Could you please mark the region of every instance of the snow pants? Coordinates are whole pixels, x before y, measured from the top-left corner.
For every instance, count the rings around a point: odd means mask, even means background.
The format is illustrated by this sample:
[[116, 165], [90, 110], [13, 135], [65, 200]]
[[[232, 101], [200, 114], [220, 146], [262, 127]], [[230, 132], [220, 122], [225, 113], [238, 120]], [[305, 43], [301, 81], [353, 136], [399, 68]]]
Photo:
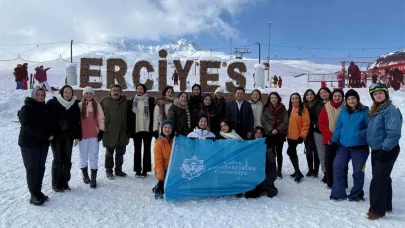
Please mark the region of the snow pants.
[[[332, 188], [331, 197], [338, 199], [346, 199], [347, 197], [351, 199], [356, 199], [363, 193], [364, 179], [365, 173], [364, 175], [365, 164], [369, 155], [369, 151], [368, 146], [358, 147], [349, 147], [339, 146], [333, 163], [334, 181]], [[347, 196], [345, 188], [345, 170], [350, 160], [352, 160], [353, 170], [353, 183], [354, 183], [349, 195]]]
[[26, 177], [29, 190], [31, 194], [36, 194], [41, 192], [43, 180], [45, 169], [45, 164], [48, 152], [49, 146], [39, 148], [33, 148], [21, 147], [21, 151], [24, 164], [26, 171]]
[[98, 163], [99, 145], [98, 138], [91, 138], [87, 139], [83, 139], [79, 142], [80, 158], [80, 168], [83, 168], [90, 167], [90, 169], [98, 169]]
[[372, 174], [372, 178], [370, 186], [370, 205], [369, 212], [382, 216], [385, 216], [386, 211], [392, 211], [392, 181], [390, 175], [393, 168], [395, 162], [399, 154], [399, 145], [394, 150], [390, 151], [371, 151]]
[[56, 138], [51, 141], [51, 146], [53, 154], [52, 169], [52, 186], [58, 188], [62, 187], [69, 182], [71, 176], [70, 172], [72, 164], [71, 161], [72, 152], [73, 144], [74, 139], [60, 137], [62, 138]]

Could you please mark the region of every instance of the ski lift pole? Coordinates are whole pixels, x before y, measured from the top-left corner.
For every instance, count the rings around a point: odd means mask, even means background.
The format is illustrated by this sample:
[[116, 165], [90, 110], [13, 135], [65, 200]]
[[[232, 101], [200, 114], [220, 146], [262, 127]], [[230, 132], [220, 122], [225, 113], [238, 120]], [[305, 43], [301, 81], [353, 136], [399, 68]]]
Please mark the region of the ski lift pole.
[[309, 85], [309, 70], [307, 73], [307, 89]]

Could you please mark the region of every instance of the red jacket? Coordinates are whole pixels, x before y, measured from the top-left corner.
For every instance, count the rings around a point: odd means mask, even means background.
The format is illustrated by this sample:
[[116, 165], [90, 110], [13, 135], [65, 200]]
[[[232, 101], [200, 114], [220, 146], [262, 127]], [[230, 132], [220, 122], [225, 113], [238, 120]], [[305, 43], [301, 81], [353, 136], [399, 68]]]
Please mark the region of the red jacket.
[[[326, 107], [324, 106], [321, 111], [319, 116], [318, 123], [318, 127], [321, 132], [323, 136], [323, 140], [322, 143], [326, 145], [329, 144], [327, 143], [332, 141], [332, 139], [333, 133], [330, 131], [329, 126], [329, 119], [328, 114], [326, 110]], [[343, 104], [341, 103], [336, 103], [332, 101], [330, 103], [333, 107], [337, 109], [338, 108]]]

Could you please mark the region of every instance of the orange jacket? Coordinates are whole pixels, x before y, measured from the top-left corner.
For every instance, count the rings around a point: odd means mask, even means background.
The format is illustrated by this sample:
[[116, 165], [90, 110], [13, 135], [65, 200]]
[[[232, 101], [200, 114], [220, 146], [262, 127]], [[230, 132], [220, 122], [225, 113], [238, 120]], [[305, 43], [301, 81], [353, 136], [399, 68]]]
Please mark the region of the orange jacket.
[[309, 130], [310, 123], [310, 119], [308, 110], [304, 105], [304, 108], [301, 116], [298, 115], [299, 108], [297, 103], [296, 105], [293, 105], [293, 110], [292, 110], [289, 122], [288, 132], [287, 137], [289, 139], [296, 140], [300, 137], [304, 139], [305, 140]]
[[170, 140], [170, 143], [165, 137], [161, 137], [156, 140], [154, 147], [154, 158], [155, 170], [158, 181], [163, 181], [165, 176], [165, 171], [167, 171], [170, 158], [173, 141], [174, 140]]

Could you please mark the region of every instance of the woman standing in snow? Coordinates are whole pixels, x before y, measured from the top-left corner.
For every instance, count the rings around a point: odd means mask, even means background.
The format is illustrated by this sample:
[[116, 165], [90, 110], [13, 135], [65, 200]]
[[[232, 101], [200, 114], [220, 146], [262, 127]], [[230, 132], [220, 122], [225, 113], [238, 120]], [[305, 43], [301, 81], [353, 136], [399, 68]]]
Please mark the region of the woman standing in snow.
[[293, 93], [290, 98], [289, 108], [288, 112], [289, 116], [289, 124], [287, 137], [288, 145], [287, 153], [289, 156], [295, 172], [289, 176], [293, 178], [295, 182], [300, 183], [303, 177], [304, 177], [299, 168], [299, 164], [296, 147], [300, 144], [303, 143], [307, 136], [309, 128], [310, 122], [309, 112], [305, 106], [302, 102], [300, 95], [297, 93]]
[[168, 119], [173, 121], [175, 125], [175, 132], [178, 134], [185, 136], [191, 131], [191, 116], [190, 112], [188, 108], [188, 102], [187, 104], [188, 94], [185, 92], [181, 92], [178, 94], [178, 98], [175, 99], [172, 106], [169, 109], [168, 115]]
[[194, 127], [198, 125], [198, 117], [202, 115], [204, 115], [208, 117], [208, 127], [213, 134], [218, 135], [219, 133], [217, 115], [217, 110], [214, 102], [212, 102], [212, 97], [208, 94], [204, 94], [202, 97], [202, 101], [203, 101], [199, 109], [194, 110], [192, 114], [192, 122], [191, 124], [192, 128], [196, 128]]
[[53, 152], [52, 173], [52, 187], [55, 192], [71, 191], [68, 183], [71, 177], [70, 172], [72, 164], [71, 160], [73, 145], [77, 146], [81, 137], [81, 125], [80, 110], [78, 104], [79, 102], [75, 96], [73, 96], [73, 90], [71, 86], [66, 85], [62, 87], [59, 95], [48, 101], [46, 105], [50, 115], [51, 121], [51, 134], [54, 138], [51, 142], [51, 147]]
[[399, 141], [401, 137], [401, 130], [403, 122], [400, 110], [392, 104], [392, 102], [389, 98], [388, 90], [386, 86], [380, 83], [376, 83], [370, 86], [369, 91], [373, 101], [370, 112], [370, 121], [367, 130], [367, 142], [372, 150], [371, 154], [372, 174], [372, 178], [370, 186], [370, 206], [368, 214], [368, 219], [375, 220], [385, 216], [385, 213], [389, 213], [392, 212], [392, 181], [390, 175], [396, 160], [400, 152]]
[[218, 139], [235, 139], [242, 140], [242, 138], [236, 133], [234, 129], [232, 129], [230, 121], [226, 120], [222, 120], [220, 123], [220, 129], [221, 129], [218, 137], [215, 138]]
[[282, 179], [282, 168], [283, 158], [282, 151], [284, 142], [287, 135], [288, 125], [288, 113], [285, 107], [281, 102], [281, 96], [276, 92], [271, 92], [268, 97], [267, 102], [263, 109], [261, 120], [261, 122], [269, 141], [271, 142], [272, 151], [276, 154], [277, 158], [277, 164], [278, 170], [277, 175], [279, 179]]
[[224, 89], [220, 87], [219, 87], [215, 90], [214, 97], [214, 101], [216, 105], [217, 109], [217, 118], [218, 120], [222, 120], [226, 118], [226, 101], [224, 97], [223, 98], [224, 90]]
[[256, 89], [252, 91], [251, 96], [251, 100], [248, 102], [251, 104], [253, 113], [254, 121], [254, 127], [259, 126], [261, 127], [262, 126], [261, 121], [261, 117], [263, 109], [263, 106], [262, 95], [260, 91], [261, 90]]
[[[336, 152], [338, 148], [337, 143], [333, 144], [332, 141], [333, 132], [335, 131], [335, 127], [337, 119], [342, 109], [342, 106], [345, 105], [343, 100], [344, 94], [343, 90], [339, 89], [335, 89], [332, 93], [332, 100], [326, 103], [322, 109], [318, 119], [319, 128], [323, 136], [323, 142], [322, 142], [325, 146], [325, 166], [327, 179], [327, 188], [331, 189], [333, 185], [333, 163], [336, 156]], [[346, 181], [347, 179], [347, 168], [346, 170]]]
[[172, 86], [167, 86], [163, 89], [162, 93], [163, 97], [156, 99], [155, 104], [154, 112], [153, 129], [153, 136], [157, 139], [159, 136], [160, 131], [162, 122], [167, 119], [168, 113], [168, 112], [174, 101], [173, 94], [174, 96], [174, 91]]
[[[128, 106], [129, 110], [128, 115], [128, 132], [130, 137], [133, 138], [134, 142], [135, 151], [134, 152], [134, 165], [135, 177], [140, 178], [144, 178], [147, 176], [147, 172], [151, 172], [151, 146], [153, 121], [155, 98], [147, 95], [147, 87], [143, 84], [138, 84], [136, 87], [136, 94], [133, 99], [129, 100]], [[142, 155], [142, 142], [143, 144], [143, 158]]]
[[198, 124], [196, 128], [192, 132], [187, 135], [188, 138], [195, 139], [215, 139], [215, 135], [211, 132], [210, 131], [208, 127], [208, 117], [204, 115], [200, 115], [198, 118]]
[[317, 124], [320, 112], [323, 106], [332, 99], [332, 93], [328, 87], [323, 87], [318, 90], [317, 96], [318, 100], [321, 100], [321, 108], [318, 104], [317, 108], [314, 113], [314, 117], [317, 119], [314, 122], [315, 125], [313, 134], [320, 163], [321, 169], [324, 174], [324, 176], [321, 181], [326, 184], [327, 182], [326, 170], [325, 165], [325, 146], [322, 144], [323, 140], [323, 136], [320, 131]]
[[306, 156], [308, 167], [308, 171], [306, 175], [308, 177], [318, 177], [319, 168], [320, 164], [317, 147], [314, 136], [315, 132], [320, 132], [318, 126], [318, 120], [319, 114], [324, 104], [316, 98], [315, 92], [311, 89], [305, 91], [303, 98], [303, 103], [307, 108], [309, 112], [310, 116], [310, 126], [305, 142]]
[[[331, 200], [339, 201], [348, 199], [351, 201], [357, 201], [364, 200], [364, 194], [363, 190], [364, 182], [364, 174], [365, 164], [369, 155], [369, 150], [366, 139], [366, 134], [369, 121], [368, 112], [369, 108], [361, 104], [359, 94], [354, 90], [350, 88], [345, 95], [346, 105], [342, 107], [341, 111], [336, 122], [335, 132], [333, 133], [332, 143], [337, 143], [339, 145], [333, 165], [334, 180], [330, 197]], [[353, 186], [348, 197], [346, 193], [345, 178], [345, 170], [350, 160], [352, 161], [353, 169]]]
[[169, 120], [163, 120], [160, 131], [160, 137], [156, 140], [154, 148], [154, 157], [155, 171], [158, 182], [156, 186], [152, 190], [155, 194], [155, 199], [163, 198], [164, 190], [164, 182], [171, 154], [173, 139], [175, 135], [174, 127], [174, 123]]
[[[82, 139], [79, 143], [80, 157], [80, 169], [82, 170], [83, 180], [85, 184], [90, 184], [90, 188], [96, 188], [96, 182], [98, 166], [99, 143], [103, 137], [104, 129], [104, 114], [101, 105], [97, 103], [94, 97], [94, 89], [88, 86], [83, 89], [83, 98], [79, 105], [81, 119]], [[91, 180], [89, 177], [88, 170], [89, 165], [91, 172]]]
[[31, 97], [26, 97], [24, 104], [18, 114], [19, 119], [21, 126], [18, 142], [20, 147], [23, 160], [26, 171], [26, 175], [29, 192], [31, 193], [30, 203], [34, 205], [42, 205], [49, 198], [42, 191], [42, 185], [45, 168], [45, 164], [49, 147], [49, 141], [53, 138], [50, 133], [50, 126], [49, 115], [45, 105], [45, 100], [46, 94], [44, 89], [36, 87], [32, 90]]

